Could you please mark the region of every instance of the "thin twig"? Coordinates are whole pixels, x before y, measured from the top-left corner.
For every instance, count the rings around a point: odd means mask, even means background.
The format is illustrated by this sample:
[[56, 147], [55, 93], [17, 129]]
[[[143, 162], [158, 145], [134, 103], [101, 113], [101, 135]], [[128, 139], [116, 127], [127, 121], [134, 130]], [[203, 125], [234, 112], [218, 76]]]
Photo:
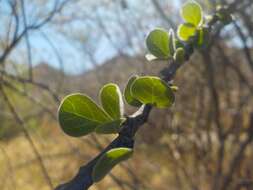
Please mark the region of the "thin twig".
[[29, 133], [26, 128], [24, 121], [22, 119], [16, 111], [15, 108], [11, 102], [9, 98], [5, 92], [5, 91], [3, 88], [2, 83], [0, 86], [0, 90], [3, 97], [6, 103], [14, 117], [17, 122], [22, 128], [23, 132], [31, 147], [39, 163], [39, 165], [44, 176], [50, 189], [53, 190], [53, 184], [49, 176], [44, 163], [41, 156], [32, 139]]

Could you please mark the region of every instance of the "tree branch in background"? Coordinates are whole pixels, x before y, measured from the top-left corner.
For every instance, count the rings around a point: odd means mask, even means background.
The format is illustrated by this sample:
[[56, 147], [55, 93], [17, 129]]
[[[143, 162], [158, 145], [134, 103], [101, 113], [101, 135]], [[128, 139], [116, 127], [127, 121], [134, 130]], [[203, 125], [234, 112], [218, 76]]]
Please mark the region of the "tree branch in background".
[[49, 188], [52, 190], [54, 189], [53, 186], [53, 184], [48, 173], [43, 161], [40, 154], [35, 145], [28, 131], [27, 130], [24, 122], [18, 114], [15, 109], [5, 92], [3, 88], [2, 83], [0, 86], [0, 90], [3, 97], [6, 103], [14, 117], [16, 121], [22, 128], [24, 134], [30, 145], [32, 149], [35, 154], [37, 161], [38, 159], [39, 165], [45, 178]]

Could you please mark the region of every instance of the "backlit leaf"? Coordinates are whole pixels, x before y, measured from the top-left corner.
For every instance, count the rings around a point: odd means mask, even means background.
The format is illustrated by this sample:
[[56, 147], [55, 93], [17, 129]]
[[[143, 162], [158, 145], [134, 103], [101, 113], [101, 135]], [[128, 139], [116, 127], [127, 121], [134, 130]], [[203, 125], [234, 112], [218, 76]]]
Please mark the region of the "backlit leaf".
[[196, 2], [192, 0], [190, 0], [184, 4], [181, 9], [181, 15], [185, 22], [185, 23], [189, 23], [195, 26], [196, 27], [203, 23], [203, 12], [201, 6]]
[[152, 31], [151, 31], [147, 37], [146, 42], [147, 47], [150, 53], [154, 55], [156, 57], [160, 59], [168, 59], [171, 55], [171, 53], [169, 47], [169, 36], [168, 32], [162, 29], [156, 29]]
[[180, 25], [179, 26], [177, 32], [177, 34], [180, 40], [184, 41], [188, 41], [193, 37], [196, 35], [196, 28], [191, 24], [182, 24]]
[[98, 126], [95, 130], [96, 133], [103, 134], [109, 134], [118, 133], [120, 130], [122, 124], [125, 120], [125, 118], [121, 118], [123, 119], [120, 119], [108, 122]]
[[128, 104], [136, 107], [140, 107], [142, 104], [142, 103], [135, 99], [132, 95], [130, 89], [131, 91], [131, 86], [133, 83], [138, 77], [137, 75], [133, 75], [133, 76], [129, 78], [131, 79], [129, 79], [124, 91], [124, 95], [125, 99]]
[[175, 99], [174, 94], [172, 90], [164, 81], [157, 77], [147, 76], [143, 77], [140, 77], [136, 79], [133, 83], [131, 87], [131, 92], [132, 96], [144, 104], [151, 104], [159, 108], [166, 108], [172, 105]]
[[133, 155], [133, 150], [129, 148], [114, 148], [105, 153], [104, 155], [100, 157], [93, 169], [92, 176], [93, 181], [96, 182], [100, 181], [101, 180], [110, 172], [113, 167], [122, 161], [126, 160], [131, 157], [132, 153]]
[[104, 112], [101, 108], [86, 95], [82, 94], [73, 94], [64, 98], [59, 108], [58, 115], [59, 122], [62, 129], [65, 133], [71, 136], [77, 137], [86, 135], [94, 131], [96, 127], [104, 123], [111, 121], [111, 119], [108, 114]]
[[100, 99], [103, 109], [114, 119], [119, 119], [122, 117], [124, 110], [124, 106], [121, 92], [119, 88], [116, 84], [111, 83], [104, 85], [100, 92]]

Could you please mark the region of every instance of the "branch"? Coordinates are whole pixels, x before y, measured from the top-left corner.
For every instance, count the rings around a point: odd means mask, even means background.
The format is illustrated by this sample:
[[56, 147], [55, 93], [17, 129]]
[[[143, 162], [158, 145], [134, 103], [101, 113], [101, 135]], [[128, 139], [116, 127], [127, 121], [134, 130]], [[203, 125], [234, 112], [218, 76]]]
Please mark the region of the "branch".
[[176, 25], [165, 13], [165, 12], [158, 1], [156, 0], [152, 0], [152, 2], [155, 8], [160, 15], [163, 20], [167, 22], [167, 24], [173, 28], [174, 29], [176, 29], [177, 26]]
[[58, 12], [60, 12], [63, 8], [70, 0], [64, 0], [63, 2], [59, 3], [59, 0], [56, 0], [53, 7], [52, 11], [49, 12], [49, 15], [40, 22], [32, 24], [33, 25], [25, 25], [24, 29], [22, 30], [20, 34], [18, 34], [19, 24], [19, 19], [20, 19], [16, 10], [16, 3], [9, 3], [11, 7], [12, 13], [16, 22], [16, 25], [13, 38], [10, 43], [4, 50], [2, 54], [0, 56], [0, 64], [4, 64], [4, 63], [6, 59], [9, 55], [26, 35], [30, 31], [38, 30], [39, 29], [50, 22]]
[[[33, 141], [32, 138], [27, 130], [27, 129], [23, 120], [19, 115], [16, 110], [6, 93], [3, 87], [2, 83], [0, 83], [0, 91], [4, 100], [4, 101], [9, 108], [10, 111], [16, 121], [21, 127], [24, 135], [32, 149], [32, 150], [35, 155], [37, 160], [38, 160], [40, 168], [45, 179], [50, 190], [53, 190], [53, 184], [50, 177], [48, 173], [45, 165], [38, 150]], [[0, 79], [1, 81], [1, 77]]]
[[[93, 184], [92, 177], [92, 171], [98, 159], [106, 152], [111, 149], [121, 147], [133, 148], [134, 146], [134, 137], [137, 132], [141, 126], [147, 122], [150, 113], [152, 109], [152, 105], [143, 105], [140, 109], [128, 118], [127, 119], [127, 120], [123, 125], [122, 129], [117, 138], [111, 142], [111, 144], [106, 147], [103, 151], [92, 160], [84, 166], [82, 166], [79, 170], [77, 174], [73, 179], [66, 183], [58, 186], [55, 190], [86, 190]], [[162, 72], [166, 72], [168, 74], [164, 80], [167, 82], [171, 81], [177, 71], [183, 64], [179, 64], [173, 61], [171, 61], [168, 68], [167, 68]]]
[[[105, 149], [92, 160], [85, 165], [81, 167], [76, 175], [73, 179], [66, 183], [62, 184], [55, 188], [55, 190], [86, 190], [93, 184], [92, 175], [92, 171], [98, 159], [106, 152], [111, 149], [121, 147], [133, 148], [135, 143], [134, 137], [137, 132], [141, 126], [147, 122], [150, 113], [152, 109], [152, 105], [144, 105], [135, 113], [127, 118], [126, 122], [123, 124], [122, 129], [119, 134], [117, 138], [110, 143]], [[174, 60], [169, 60], [169, 66], [161, 71], [162, 76], [163, 80], [169, 83], [173, 78], [178, 70], [183, 64], [176, 63]], [[185, 62], [189, 60], [190, 57], [193, 53], [193, 49], [191, 44], [186, 44], [185, 47], [186, 53], [185, 58]], [[213, 17], [207, 24], [209, 28], [216, 24], [218, 20], [217, 17]], [[232, 10], [234, 7], [229, 6]]]
[[253, 112], [252, 114], [251, 112], [249, 120], [250, 119], [248, 130], [247, 133], [248, 134], [246, 139], [240, 143], [239, 148], [236, 153], [232, 160], [231, 161], [228, 168], [230, 168], [229, 169], [222, 184], [221, 189], [221, 190], [225, 190], [230, 184], [232, 182], [233, 176], [237, 168], [239, 167], [240, 163], [244, 157], [244, 154], [246, 149], [251, 142], [252, 144], [253, 138]]
[[[23, 84], [30, 84], [37, 87], [50, 93], [51, 97], [56, 101], [54, 102], [60, 102], [60, 100], [57, 94], [48, 86], [42, 83], [34, 81], [30, 79], [23, 78], [19, 76], [12, 74], [8, 73], [4, 70], [0, 69], [0, 74], [2, 77], [6, 77], [12, 80], [14, 80]], [[2, 78], [1, 80], [3, 80]]]

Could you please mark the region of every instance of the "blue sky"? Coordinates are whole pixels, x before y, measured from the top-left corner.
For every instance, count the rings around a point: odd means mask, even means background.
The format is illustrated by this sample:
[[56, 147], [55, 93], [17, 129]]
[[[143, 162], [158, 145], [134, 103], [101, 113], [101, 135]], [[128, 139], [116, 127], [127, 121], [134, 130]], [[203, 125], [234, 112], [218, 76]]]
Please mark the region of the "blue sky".
[[[30, 33], [30, 39], [32, 50], [32, 63], [35, 65], [44, 62], [58, 68], [63, 64], [65, 72], [72, 74], [80, 73], [93, 67], [90, 57], [87, 55], [87, 51], [91, 53], [96, 64], [101, 64], [115, 56], [119, 53], [117, 47], [124, 53], [131, 55], [139, 53], [144, 53], [145, 49], [145, 36], [153, 27], [168, 27], [160, 18], [160, 16], [154, 8], [150, 0], [136, 1], [138, 0], [128, 0], [128, 9], [122, 9], [119, 3], [102, 4], [105, 0], [97, 0], [92, 2], [82, 1], [68, 5], [63, 11], [59, 17], [56, 17], [52, 24], [45, 25], [41, 30]], [[26, 45], [24, 40], [12, 54], [9, 58], [18, 63], [27, 63], [27, 58]], [[160, 0], [167, 15], [178, 15], [180, 5], [180, 1], [174, 0]], [[28, 21], [32, 22], [34, 15], [36, 15], [36, 11], [33, 11], [34, 4], [30, 3], [31, 1], [26, 0], [26, 4]], [[107, 34], [101, 30], [99, 25], [96, 23], [97, 15], [103, 22], [107, 30]], [[76, 15], [80, 18], [61, 24], [63, 18], [68, 18], [70, 15]], [[7, 15], [8, 9], [5, 3], [1, 3], [0, 10], [3, 16]], [[52, 6], [49, 0], [49, 3], [42, 7], [45, 10], [50, 10]], [[240, 46], [239, 41], [235, 39], [230, 43]], [[129, 38], [133, 45], [128, 47]], [[229, 26], [225, 32], [231, 32]], [[140, 28], [134, 29], [138, 23]], [[125, 35], [125, 31], [129, 32], [129, 36]], [[37, 6], [38, 11], [42, 8]], [[4, 18], [0, 20], [4, 23]], [[111, 39], [108, 39], [108, 33]], [[116, 21], [120, 23], [115, 24]]]
[[[79, 73], [91, 68], [92, 68], [92, 64], [89, 58], [90, 57], [86, 55], [84, 47], [89, 49], [89, 45], [85, 45], [87, 42], [80, 40], [79, 41], [71, 39], [77, 32], [81, 39], [83, 38], [87, 40], [93, 49], [94, 48], [93, 54], [96, 63], [100, 64], [110, 59], [118, 54], [117, 48], [114, 47], [115, 45], [120, 48], [123, 53], [132, 54], [137, 53], [143, 50], [145, 35], [151, 28], [162, 25], [156, 14], [153, 18], [149, 18], [155, 11], [150, 0], [139, 1], [133, 0], [128, 0], [128, 10], [122, 10], [119, 3], [115, 3], [108, 6], [106, 4], [96, 5], [96, 1], [87, 3], [87, 1], [79, 1], [87, 5], [87, 7], [79, 6], [80, 3], [68, 5], [61, 15], [63, 16], [75, 13], [75, 9], [80, 9], [79, 12], [84, 12], [94, 19], [96, 14], [99, 14], [106, 26], [107, 26], [108, 32], [112, 36], [113, 46], [112, 43], [103, 32], [98, 32], [99, 29], [97, 25], [86, 19], [74, 21], [63, 25], [57, 24], [49, 24], [45, 26], [39, 31], [31, 32], [30, 35], [30, 39], [32, 50], [32, 61], [33, 65], [45, 62], [57, 68], [60, 68], [59, 57], [61, 57], [60, 61], [64, 64], [65, 71], [69, 73]], [[22, 63], [27, 62], [27, 56], [25, 40], [24, 39], [15, 51], [11, 54], [10, 59], [18, 63]], [[120, 30], [120, 27], [113, 23], [119, 12], [124, 26], [131, 34], [131, 40], [134, 45], [134, 48], [129, 48], [125, 43], [127, 42], [126, 37]], [[25, 0], [26, 12], [28, 23], [33, 21], [36, 13], [42, 7], [36, 6], [29, 0]], [[143, 28], [139, 31], [134, 33], [132, 26], [138, 24], [136, 18], [143, 18]], [[8, 16], [9, 9], [5, 0], [1, 5], [1, 9], [2, 15]], [[49, 0], [42, 9], [46, 10], [50, 10], [52, 6]], [[173, 1], [163, 1], [164, 5], [168, 6], [178, 1], [171, 0]], [[56, 16], [56, 20], [60, 20], [60, 18]], [[90, 32], [87, 26], [91, 26]], [[102, 1], [104, 0], [97, 0], [97, 2]], [[135, 35], [139, 35], [135, 39]], [[95, 5], [96, 9], [93, 8]]]

